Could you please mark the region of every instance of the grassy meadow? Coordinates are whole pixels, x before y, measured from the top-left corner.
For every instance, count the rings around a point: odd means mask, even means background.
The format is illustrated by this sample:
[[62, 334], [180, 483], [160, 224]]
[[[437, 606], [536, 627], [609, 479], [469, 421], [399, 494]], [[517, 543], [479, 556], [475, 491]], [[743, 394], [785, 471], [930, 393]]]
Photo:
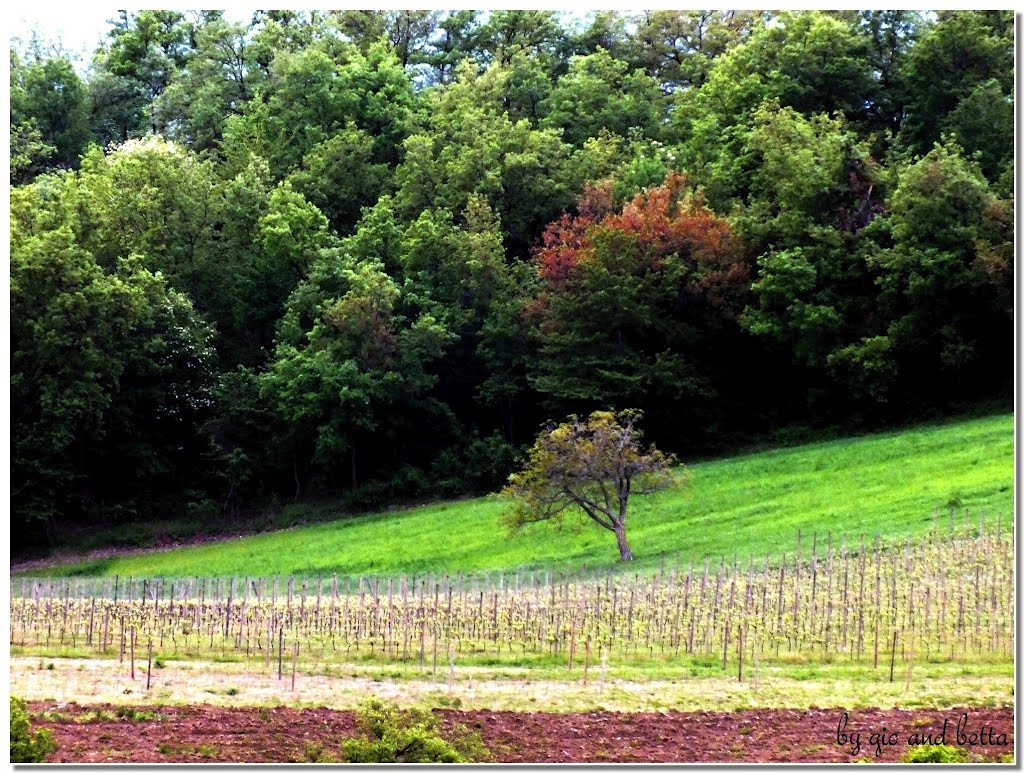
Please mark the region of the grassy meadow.
[[[935, 512], [947, 524], [949, 508], [1013, 519], [1013, 415], [1000, 415], [761, 452], [689, 465], [690, 486], [632, 500], [629, 531], [638, 570], [653, 569], [664, 561], [698, 562], [721, 557], [760, 558], [792, 553], [798, 531], [849, 539], [911, 536], [931, 529]], [[355, 517], [324, 524], [198, 545], [67, 563], [30, 574], [145, 577], [334, 574], [341, 576], [504, 571], [520, 568], [571, 569], [613, 567], [619, 564], [613, 536], [587, 522], [572, 520], [560, 528], [547, 524], [534, 525], [511, 537], [497, 523], [506, 502], [494, 496], [432, 504], [401, 511]]]

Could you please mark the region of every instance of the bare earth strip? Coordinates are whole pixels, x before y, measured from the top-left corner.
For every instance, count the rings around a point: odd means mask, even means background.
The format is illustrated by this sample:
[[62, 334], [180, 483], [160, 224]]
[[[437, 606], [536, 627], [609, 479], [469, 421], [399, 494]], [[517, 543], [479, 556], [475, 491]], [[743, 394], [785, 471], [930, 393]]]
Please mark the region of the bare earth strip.
[[306, 672], [300, 665], [292, 691], [290, 666], [285, 662], [281, 680], [273, 663], [269, 672], [254, 664], [172, 660], [150, 674], [151, 688], [146, 691], [146, 661], [137, 661], [133, 681], [128, 660], [102, 659], [11, 657], [11, 693], [53, 708], [62, 704], [203, 704], [211, 706], [281, 706], [350, 709], [372, 695], [407, 705], [456, 706], [463, 709], [565, 712], [609, 711], [722, 710], [772, 708], [853, 707], [945, 709], [965, 705], [999, 708], [1013, 705], [1012, 663], [1003, 671], [979, 672], [954, 664], [921, 664], [908, 690], [901, 673], [890, 683], [887, 670], [850, 678], [849, 673], [822, 668], [812, 677], [793, 678], [785, 669], [762, 668], [756, 683], [750, 678], [741, 683], [735, 677], [691, 676], [682, 672], [669, 678], [642, 679], [617, 677], [592, 666], [585, 686], [579, 669], [563, 678], [537, 674], [526, 668], [458, 667], [451, 675], [445, 667], [436, 673], [355, 665], [336, 667], [330, 674]]
[[[962, 743], [973, 755], [995, 761], [1011, 761], [1013, 753], [1013, 709], [899, 710], [851, 709], [846, 732], [859, 732], [863, 740], [857, 755], [851, 746], [836, 744], [838, 710], [746, 710], [733, 712], [587, 713], [529, 713], [478, 711], [441, 711], [445, 725], [459, 724], [477, 732], [499, 762], [837, 762], [867, 759], [877, 762], [895, 762], [907, 751], [911, 733], [940, 734], [945, 721], [949, 745], [956, 745], [956, 722], [967, 711], [966, 732], [974, 734], [974, 743]], [[87, 708], [71, 704], [56, 714], [40, 703], [30, 705], [39, 726], [53, 729], [59, 749], [50, 762], [299, 762], [337, 753], [339, 741], [356, 733], [353, 714], [329, 709], [229, 708], [206, 706], [155, 706], [145, 719], [117, 719], [111, 706]], [[867, 741], [869, 735], [884, 728], [898, 739], [877, 749]], [[1005, 745], [982, 742], [985, 737]]]

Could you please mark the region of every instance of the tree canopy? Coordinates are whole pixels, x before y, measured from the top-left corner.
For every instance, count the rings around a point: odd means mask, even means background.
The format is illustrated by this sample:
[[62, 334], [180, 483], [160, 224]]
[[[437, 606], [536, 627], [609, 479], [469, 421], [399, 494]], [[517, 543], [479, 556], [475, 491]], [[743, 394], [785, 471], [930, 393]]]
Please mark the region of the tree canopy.
[[572, 415], [567, 421], [543, 431], [531, 449], [524, 469], [511, 476], [504, 493], [513, 498], [513, 504], [505, 516], [506, 523], [514, 529], [532, 523], [562, 519], [567, 511], [578, 509], [595, 524], [615, 533], [621, 561], [634, 560], [626, 531], [630, 496], [651, 494], [674, 485], [678, 480], [672, 469], [673, 459], [652, 446], [646, 449], [641, 446], [642, 434], [638, 426], [643, 414], [635, 409], [619, 412], [596, 411], [584, 420]]

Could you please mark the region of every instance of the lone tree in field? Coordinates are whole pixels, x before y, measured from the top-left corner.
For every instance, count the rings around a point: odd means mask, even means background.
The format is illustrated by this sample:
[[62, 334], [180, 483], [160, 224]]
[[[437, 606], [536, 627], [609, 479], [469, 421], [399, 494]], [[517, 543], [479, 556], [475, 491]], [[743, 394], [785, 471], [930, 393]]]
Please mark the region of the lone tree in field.
[[600, 526], [614, 532], [622, 561], [634, 559], [626, 534], [627, 509], [630, 495], [649, 494], [671, 486], [676, 482], [671, 467], [675, 460], [652, 446], [645, 450], [641, 446], [642, 434], [637, 426], [642, 415], [637, 409], [619, 412], [597, 411], [584, 420], [572, 415], [569, 420], [540, 434], [530, 452], [526, 468], [512, 475], [504, 493], [514, 498], [514, 505], [505, 515], [506, 524], [514, 529], [536, 521], [561, 520], [566, 511], [578, 509]]

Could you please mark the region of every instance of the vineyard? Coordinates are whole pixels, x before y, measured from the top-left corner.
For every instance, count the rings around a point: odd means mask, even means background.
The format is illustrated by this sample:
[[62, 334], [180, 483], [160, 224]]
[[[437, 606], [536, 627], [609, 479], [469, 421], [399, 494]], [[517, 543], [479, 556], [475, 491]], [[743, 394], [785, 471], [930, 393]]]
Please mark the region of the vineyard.
[[125, 578], [45, 580], [19, 577], [12, 583], [11, 642], [14, 653], [118, 659], [149, 674], [154, 658], [232, 660], [261, 664], [266, 672], [287, 680], [301, 663], [405, 662], [437, 676], [459, 665], [553, 665], [583, 674], [598, 663], [669, 663], [698, 659], [741, 681], [755, 676], [761, 663], [785, 662], [797, 653], [804, 661], [869, 664], [891, 680], [898, 662], [910, 683], [914, 662], [1011, 662], [1014, 615], [1013, 534], [998, 522], [959, 520], [953, 526], [936, 527], [924, 538], [899, 542], [833, 540], [830, 536], [799, 535], [792, 553], [781, 561], [743, 564], [725, 559], [696, 566], [666, 566], [648, 575], [617, 573], [531, 573], [383, 578], [186, 578], [177, 580]]

